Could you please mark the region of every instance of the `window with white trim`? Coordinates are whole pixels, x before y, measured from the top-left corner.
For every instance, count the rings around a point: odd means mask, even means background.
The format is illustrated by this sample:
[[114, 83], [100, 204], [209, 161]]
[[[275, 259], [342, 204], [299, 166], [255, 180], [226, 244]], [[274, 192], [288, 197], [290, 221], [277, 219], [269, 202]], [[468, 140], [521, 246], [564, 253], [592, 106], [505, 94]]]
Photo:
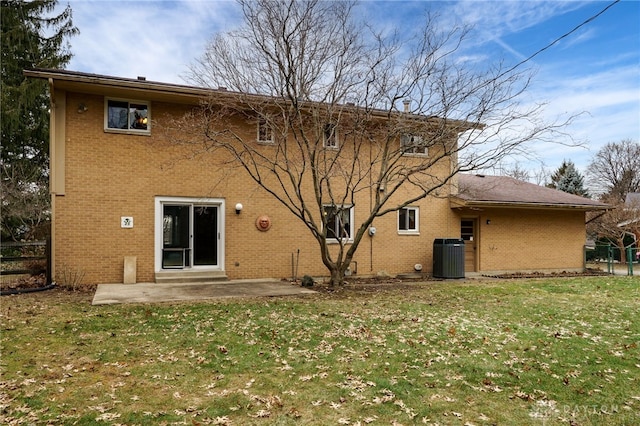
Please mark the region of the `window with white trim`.
[[345, 242], [353, 241], [353, 206], [347, 206], [325, 205], [323, 208], [326, 221], [327, 231], [327, 239], [332, 240], [342, 240]]
[[325, 148], [338, 149], [339, 147], [337, 132], [337, 125], [332, 123], [326, 123], [323, 128], [323, 145]]
[[259, 120], [257, 128], [257, 139], [258, 143], [267, 144], [274, 144], [274, 135], [273, 130], [266, 120]]
[[105, 99], [105, 130], [114, 131], [134, 132], [149, 133], [150, 129], [150, 112], [149, 103], [144, 101], [133, 101], [117, 99]]
[[398, 234], [419, 234], [419, 207], [406, 207], [398, 210]]
[[400, 139], [401, 147], [403, 153], [410, 155], [428, 155], [428, 148], [424, 139], [422, 136], [410, 134], [403, 134]]

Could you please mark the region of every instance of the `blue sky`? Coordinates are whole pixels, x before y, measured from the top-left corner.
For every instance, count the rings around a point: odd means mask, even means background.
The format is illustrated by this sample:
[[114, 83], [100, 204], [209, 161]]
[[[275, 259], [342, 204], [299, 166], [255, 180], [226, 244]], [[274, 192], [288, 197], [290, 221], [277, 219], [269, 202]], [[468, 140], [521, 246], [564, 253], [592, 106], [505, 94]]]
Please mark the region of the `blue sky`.
[[[502, 167], [509, 169], [516, 164], [536, 175], [543, 169], [551, 173], [566, 159], [573, 161], [583, 174], [593, 155], [605, 144], [629, 138], [640, 142], [640, 0], [624, 0], [614, 5], [597, 18], [526, 63], [536, 73], [525, 102], [545, 103], [544, 117], [551, 121], [582, 113], [565, 131], [568, 136], [557, 138], [562, 144], [534, 143], [529, 156], [505, 159]], [[75, 24], [81, 33], [70, 41], [74, 57], [67, 68], [71, 70], [123, 77], [145, 76], [148, 80], [181, 83], [190, 63], [203, 53], [207, 42], [213, 34], [231, 29], [241, 23], [241, 15], [235, 2], [214, 0], [166, 1], [155, 0], [109, 1], [70, 0]], [[501, 61], [509, 65], [515, 65], [599, 12], [614, 1], [530, 1], [463, 0], [443, 2], [365, 1], [361, 4], [362, 15], [380, 28], [408, 28], [419, 25], [426, 7], [439, 14], [443, 25], [466, 23], [474, 25], [473, 33], [459, 52], [460, 58], [471, 62]], [[581, 143], [581, 147], [569, 147], [569, 143]]]

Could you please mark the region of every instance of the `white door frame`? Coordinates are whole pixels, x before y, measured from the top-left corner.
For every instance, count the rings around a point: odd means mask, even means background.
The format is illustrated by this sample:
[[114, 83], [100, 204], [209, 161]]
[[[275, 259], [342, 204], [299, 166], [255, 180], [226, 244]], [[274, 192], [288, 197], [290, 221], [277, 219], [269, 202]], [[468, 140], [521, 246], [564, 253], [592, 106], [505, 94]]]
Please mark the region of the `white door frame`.
[[224, 271], [225, 257], [225, 200], [220, 198], [208, 198], [176, 197], [156, 196], [154, 201], [155, 209], [155, 230], [154, 234], [155, 272], [168, 271], [162, 268], [163, 238], [163, 225], [164, 221], [163, 212], [163, 208], [165, 204], [179, 204], [194, 205], [198, 206], [207, 205], [215, 206], [219, 209], [218, 213], [218, 239], [217, 241], [218, 265], [204, 265], [196, 266], [192, 265], [188, 268], [171, 270], [177, 272], [181, 270]]

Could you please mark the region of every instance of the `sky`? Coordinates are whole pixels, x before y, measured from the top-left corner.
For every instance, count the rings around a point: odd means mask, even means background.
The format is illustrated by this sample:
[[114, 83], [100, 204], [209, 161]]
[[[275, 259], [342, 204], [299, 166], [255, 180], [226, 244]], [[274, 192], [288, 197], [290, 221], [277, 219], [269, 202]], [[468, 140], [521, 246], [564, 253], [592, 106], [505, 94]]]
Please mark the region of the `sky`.
[[[534, 143], [528, 156], [505, 159], [501, 165], [503, 169], [521, 168], [530, 172], [532, 182], [543, 172], [552, 173], [566, 160], [573, 161], [583, 175], [594, 154], [607, 143], [630, 139], [640, 143], [640, 0], [622, 0], [593, 20], [525, 62], [524, 66], [535, 73], [525, 97], [527, 104], [544, 104], [543, 117], [548, 122], [562, 121], [571, 116], [577, 116], [555, 141]], [[231, 30], [242, 24], [241, 14], [236, 2], [223, 0], [200, 0], [166, 1], [159, 0], [113, 1], [67, 0], [73, 11], [73, 21], [81, 33], [69, 40], [73, 57], [67, 68], [74, 71], [133, 78], [144, 75], [148, 80], [184, 84], [189, 65], [204, 53], [207, 43], [214, 34]], [[439, 15], [442, 25], [471, 24], [473, 29], [465, 45], [459, 50], [460, 60], [483, 62], [502, 62], [507, 65], [516, 65], [596, 15], [614, 1], [567, 1], [465, 0], [438, 2], [416, 1], [365, 1], [360, 6], [362, 15], [377, 28], [409, 28], [420, 23], [427, 8]], [[61, 0], [58, 8], [66, 7], [67, 1]]]

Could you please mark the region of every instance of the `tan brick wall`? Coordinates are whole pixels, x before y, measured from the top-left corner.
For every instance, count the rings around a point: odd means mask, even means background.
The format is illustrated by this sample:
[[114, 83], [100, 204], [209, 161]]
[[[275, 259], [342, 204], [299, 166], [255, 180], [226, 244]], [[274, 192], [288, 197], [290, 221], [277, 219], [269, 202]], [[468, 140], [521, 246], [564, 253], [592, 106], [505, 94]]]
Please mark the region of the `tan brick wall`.
[[[121, 282], [123, 278], [123, 261], [125, 256], [137, 256], [137, 281], [154, 282], [155, 196], [223, 198], [226, 202], [225, 257], [224, 268], [229, 278], [288, 277], [292, 275], [292, 261], [298, 263], [298, 275], [328, 275], [320, 257], [318, 244], [304, 225], [287, 210], [257, 186], [240, 170], [221, 170], [201, 159], [184, 161], [187, 151], [163, 142], [159, 131], [152, 128], [152, 136], [105, 133], [103, 129], [104, 117], [104, 97], [73, 93], [67, 93], [66, 134], [65, 195], [56, 197], [55, 235], [56, 267], [58, 274], [65, 270], [85, 272], [85, 282], [96, 283]], [[365, 236], [354, 259], [359, 275], [368, 275], [384, 271], [390, 274], [411, 272], [416, 263], [422, 264], [426, 271], [431, 269], [432, 242], [434, 238], [459, 235], [459, 222], [451, 213], [446, 198], [431, 198], [414, 204], [420, 207], [420, 235], [398, 235], [396, 212], [375, 220], [377, 234], [373, 237]], [[174, 105], [152, 102], [151, 107], [152, 118], [159, 121], [168, 114], [179, 114], [185, 110]], [[355, 224], [359, 223], [370, 205], [369, 195], [365, 190], [356, 201]], [[255, 226], [256, 217], [267, 214], [272, 220], [272, 228], [266, 232], [259, 232]], [[120, 216], [133, 216], [133, 229], [120, 228]], [[234, 206], [239, 202], [245, 207], [239, 216], [235, 214]], [[78, 113], [77, 106], [81, 102], [87, 106], [87, 112]]]
[[[481, 214], [474, 213], [478, 220], [478, 247], [477, 252], [480, 272], [515, 271], [538, 271], [583, 270], [583, 250], [586, 239], [585, 228], [585, 212], [571, 211], [524, 209], [484, 209]], [[468, 210], [466, 218], [474, 214]]]

